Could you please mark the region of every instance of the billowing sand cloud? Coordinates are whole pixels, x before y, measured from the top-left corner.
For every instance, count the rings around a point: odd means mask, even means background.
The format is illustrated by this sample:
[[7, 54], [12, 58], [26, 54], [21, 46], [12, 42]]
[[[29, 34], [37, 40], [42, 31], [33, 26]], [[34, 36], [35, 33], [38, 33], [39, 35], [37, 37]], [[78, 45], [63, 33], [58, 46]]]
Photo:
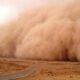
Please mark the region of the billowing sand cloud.
[[38, 7], [38, 8], [28, 10], [26, 9], [21, 13], [20, 14], [17, 20], [13, 20], [9, 23], [11, 24], [2, 25], [8, 27], [1, 27], [0, 32], [0, 56], [7, 57], [15, 57], [31, 59], [44, 60], [65, 60], [80, 61], [80, 39], [79, 35], [80, 31], [80, 1], [78, 0], [60, 0], [64, 2], [59, 3], [55, 3], [53, 6], [51, 3], [46, 4], [48, 5]]

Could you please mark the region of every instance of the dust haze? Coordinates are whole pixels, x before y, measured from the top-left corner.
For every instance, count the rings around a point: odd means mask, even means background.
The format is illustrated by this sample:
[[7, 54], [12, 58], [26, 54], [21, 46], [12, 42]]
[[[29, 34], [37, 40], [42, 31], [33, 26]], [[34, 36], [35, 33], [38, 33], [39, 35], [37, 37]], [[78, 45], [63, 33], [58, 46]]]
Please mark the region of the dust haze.
[[11, 21], [7, 24], [5, 25], [1, 25], [0, 30], [0, 56], [3, 57], [9, 57], [24, 58], [28, 59], [43, 60], [54, 60], [52, 61], [59, 60], [63, 60], [80, 61], [80, 1], [78, 0], [61, 0], [61, 2], [59, 3], [55, 2], [55, 4], [49, 3], [46, 5], [38, 7], [37, 8], [28, 10], [26, 9], [19, 14], [18, 18]]

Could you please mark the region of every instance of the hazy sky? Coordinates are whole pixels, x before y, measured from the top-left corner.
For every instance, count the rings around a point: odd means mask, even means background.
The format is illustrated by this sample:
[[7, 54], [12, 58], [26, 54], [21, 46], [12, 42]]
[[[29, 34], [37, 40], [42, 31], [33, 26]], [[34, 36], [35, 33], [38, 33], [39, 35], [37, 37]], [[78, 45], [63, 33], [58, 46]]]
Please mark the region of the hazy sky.
[[53, 5], [56, 5], [57, 3], [57, 7], [58, 6], [63, 4], [64, 6], [64, 4], [69, 2], [74, 0], [0, 0], [0, 24], [3, 24], [14, 17], [18, 15], [21, 10], [25, 10], [25, 8], [28, 9], [32, 9], [40, 6], [49, 4], [49, 3]]
[[26, 8], [28, 9], [35, 8], [37, 5], [37, 7], [42, 5], [46, 5], [44, 4], [48, 3], [49, 0], [0, 0], [0, 24], [4, 24], [6, 22], [19, 14], [19, 10], [20, 11]]

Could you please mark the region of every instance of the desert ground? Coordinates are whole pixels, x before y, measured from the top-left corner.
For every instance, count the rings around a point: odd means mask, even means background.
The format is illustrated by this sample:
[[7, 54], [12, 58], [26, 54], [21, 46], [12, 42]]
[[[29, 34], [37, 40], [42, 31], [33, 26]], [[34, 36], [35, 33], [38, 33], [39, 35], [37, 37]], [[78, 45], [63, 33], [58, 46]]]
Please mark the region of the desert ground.
[[80, 80], [80, 63], [78, 62], [58, 62], [44, 61], [35, 61], [27, 60], [15, 59], [3, 58], [5, 59], [0, 59], [0, 74], [5, 72], [9, 73], [18, 72], [21, 70], [25, 70], [27, 68], [32, 66], [32, 64], [36, 63], [36, 65], [33, 72], [27, 76], [22, 77], [22, 76], [19, 78], [15, 80]]

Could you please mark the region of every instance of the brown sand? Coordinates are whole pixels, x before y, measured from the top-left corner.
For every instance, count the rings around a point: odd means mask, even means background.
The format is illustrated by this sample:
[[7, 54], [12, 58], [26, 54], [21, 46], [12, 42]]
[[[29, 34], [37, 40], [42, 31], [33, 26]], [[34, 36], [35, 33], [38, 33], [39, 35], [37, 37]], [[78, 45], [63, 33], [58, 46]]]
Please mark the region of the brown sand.
[[43, 61], [30, 61], [26, 60], [14, 59], [10, 59], [4, 58], [6, 59], [0, 59], [0, 72], [4, 72], [9, 71], [7, 72], [12, 72], [16, 71], [17, 72], [26, 68], [30, 66], [33, 62], [37, 62], [37, 65], [34, 72], [30, 75], [27, 77], [21, 78], [16, 80], [80, 80], [80, 63], [78, 62], [53, 62], [49, 61], [51, 62]]

